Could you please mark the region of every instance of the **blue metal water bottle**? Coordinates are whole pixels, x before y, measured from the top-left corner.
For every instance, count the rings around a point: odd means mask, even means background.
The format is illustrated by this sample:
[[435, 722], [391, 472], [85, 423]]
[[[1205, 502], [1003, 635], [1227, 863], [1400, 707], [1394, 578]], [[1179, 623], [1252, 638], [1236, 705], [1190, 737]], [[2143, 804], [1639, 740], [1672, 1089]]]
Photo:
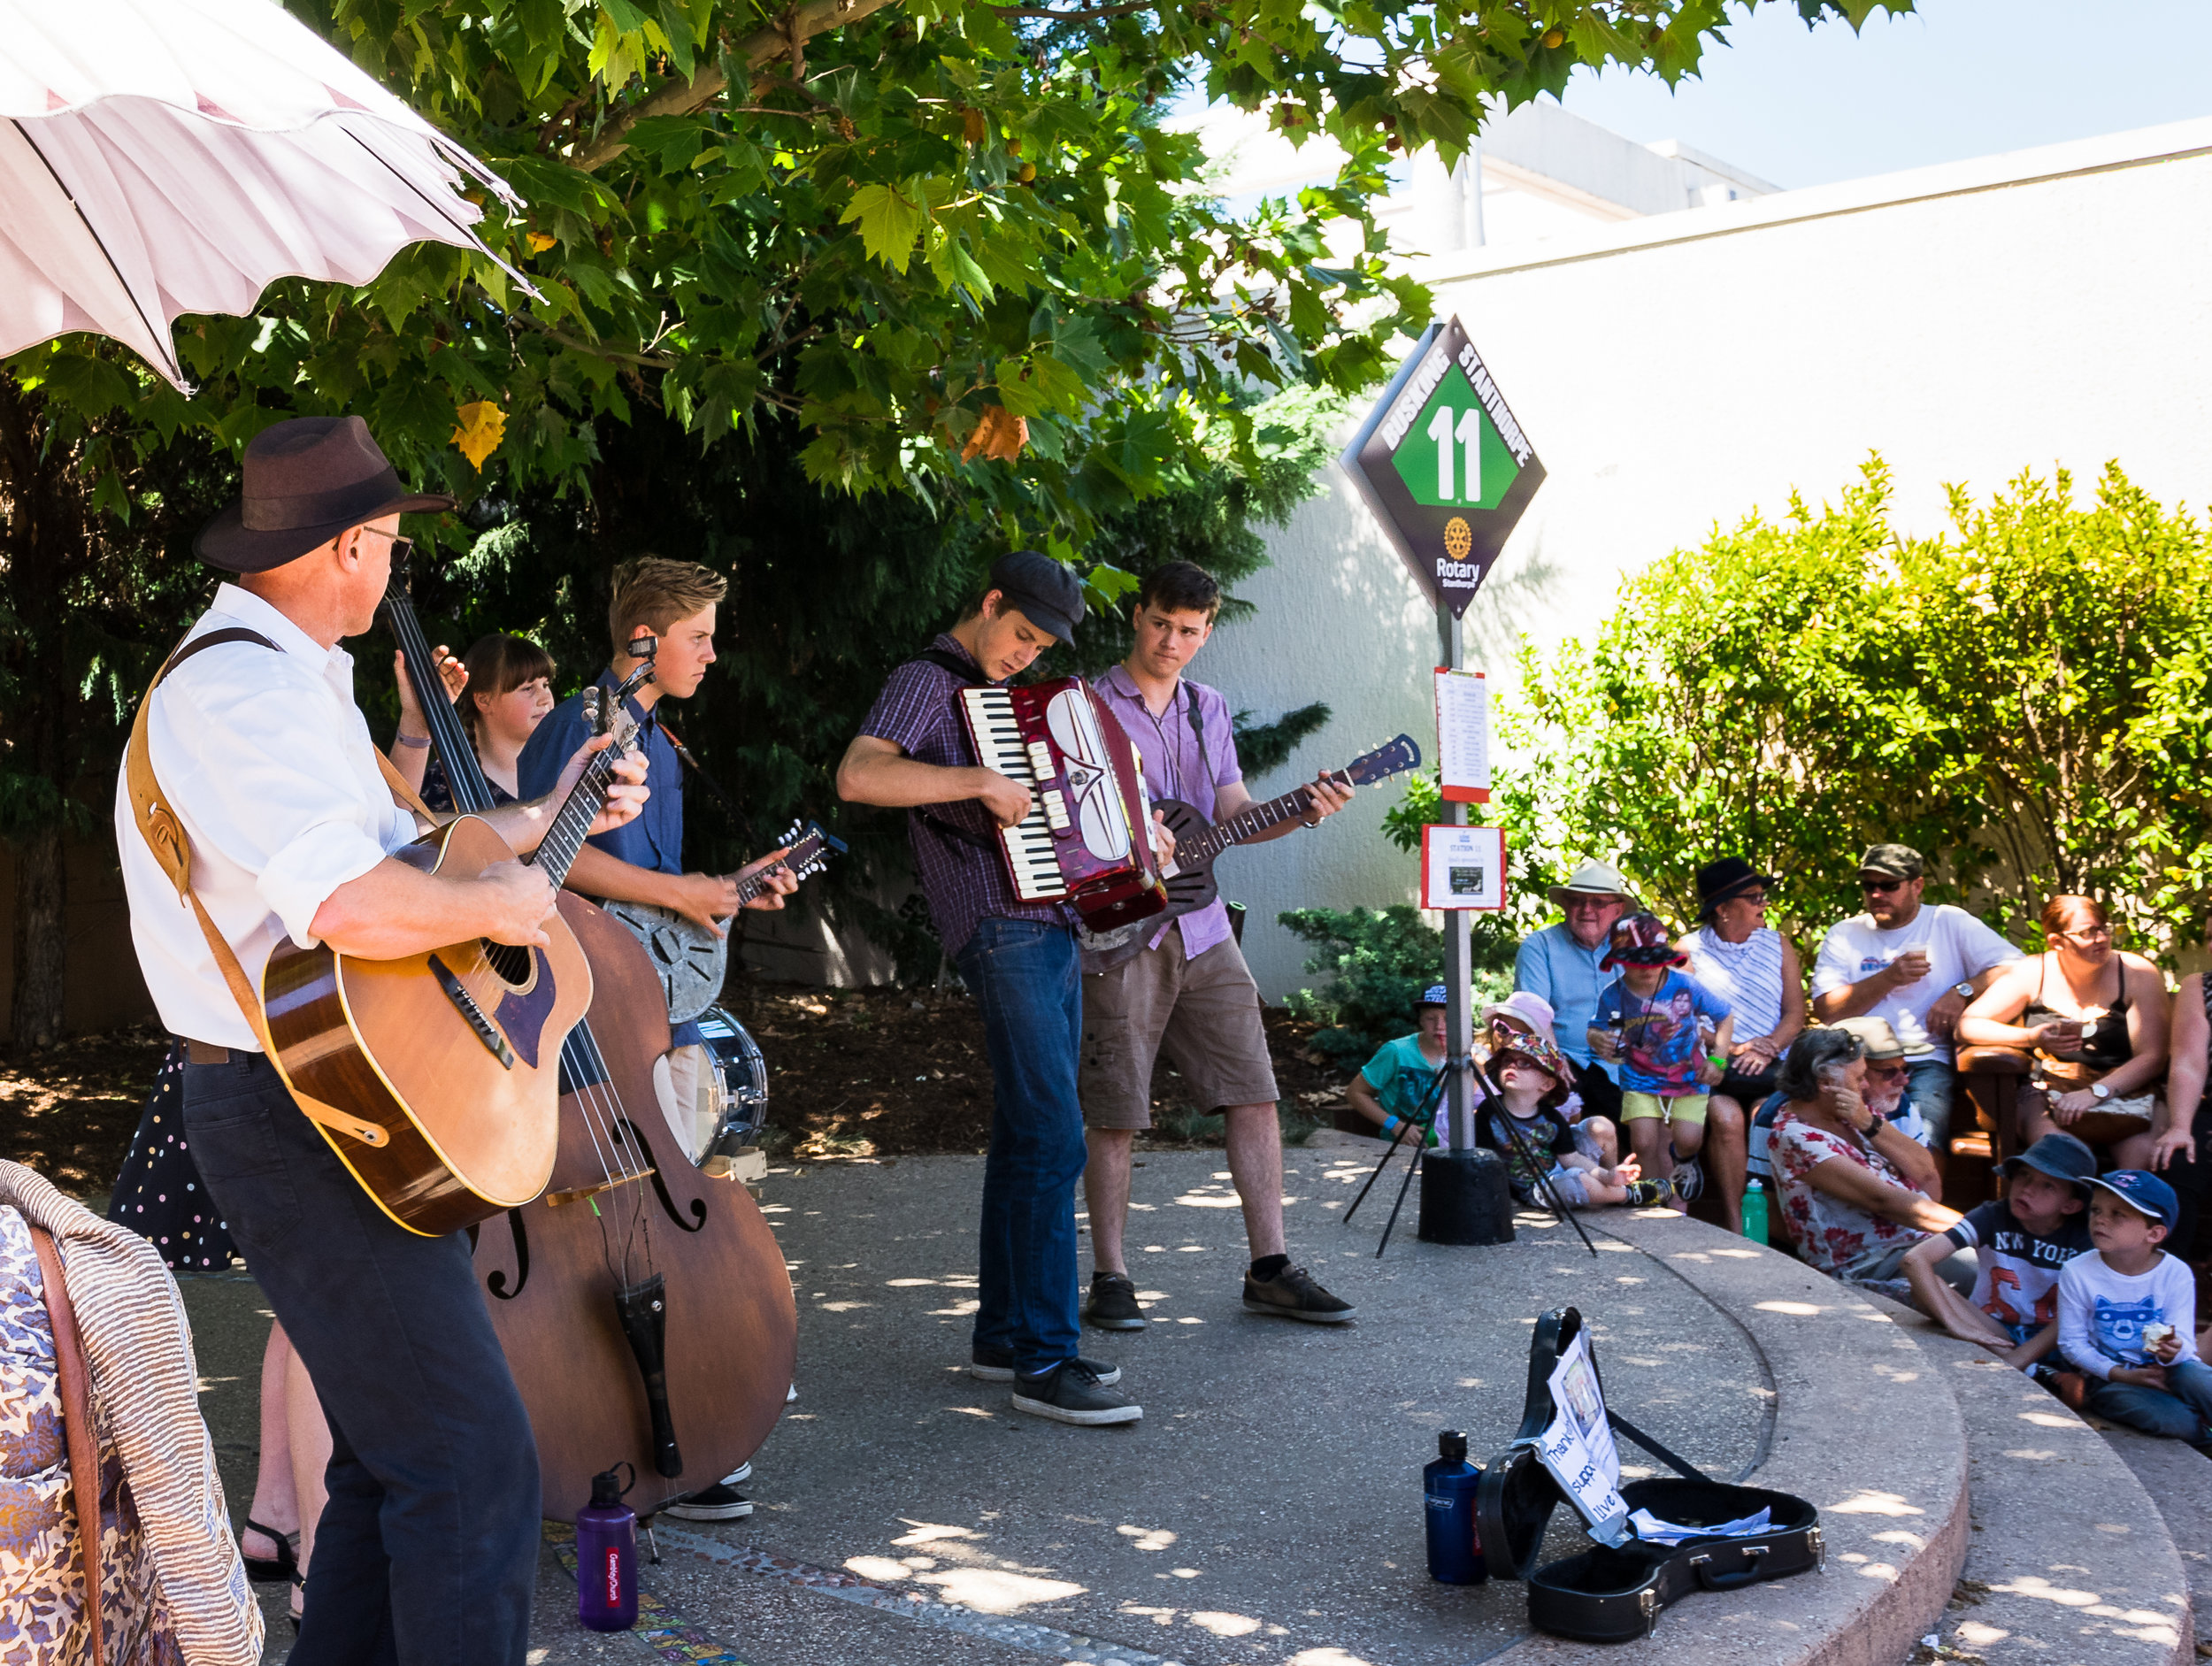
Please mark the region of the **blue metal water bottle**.
[[1467, 1438], [1462, 1432], [1446, 1431], [1439, 1435], [1440, 1459], [1425, 1466], [1424, 1478], [1428, 1567], [1432, 1580], [1465, 1585], [1486, 1581], [1486, 1563], [1478, 1532], [1476, 1492], [1483, 1471], [1467, 1461]]
[[591, 1503], [577, 1514], [576, 1526], [580, 1624], [595, 1631], [627, 1631], [634, 1626], [638, 1615], [635, 1513], [621, 1501], [629, 1487], [618, 1486], [619, 1475], [613, 1470], [594, 1477]]

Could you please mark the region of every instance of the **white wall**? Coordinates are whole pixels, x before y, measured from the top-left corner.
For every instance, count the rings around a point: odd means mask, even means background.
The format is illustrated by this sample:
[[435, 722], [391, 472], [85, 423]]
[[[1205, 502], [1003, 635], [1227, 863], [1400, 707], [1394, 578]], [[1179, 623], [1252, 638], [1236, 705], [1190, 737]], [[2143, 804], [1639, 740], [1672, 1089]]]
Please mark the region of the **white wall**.
[[[1961, 481], [1983, 499], [2024, 468], [2070, 467], [2084, 497], [2108, 457], [2161, 500], [2205, 505], [2212, 475], [2212, 120], [1666, 215], [1521, 249], [1470, 251], [1429, 266], [1440, 317], [1457, 311], [1547, 466], [1548, 479], [1469, 616], [1469, 661], [1508, 683], [1521, 633], [1547, 642], [1590, 633], [1610, 610], [1618, 578], [1756, 508], [1779, 518], [1793, 486], [1813, 503], [1835, 498], [1871, 449], [1893, 465], [1899, 529], [1930, 534], [1944, 526], [1943, 485]], [[1272, 541], [1275, 566], [1242, 588], [1261, 610], [1251, 624], [1218, 632], [1193, 672], [1266, 715], [1319, 697], [1338, 715], [1292, 762], [1308, 773], [1402, 727], [1433, 746], [1426, 672], [1436, 658], [1433, 626], [1409, 581], [1333, 468], [1327, 491]], [[1411, 900], [1413, 865], [1374, 831], [1394, 791], [1385, 787], [1325, 829], [1223, 858], [1224, 891], [1251, 906], [1246, 952], [1270, 997], [1301, 986], [1301, 948], [1273, 923], [1279, 909]]]

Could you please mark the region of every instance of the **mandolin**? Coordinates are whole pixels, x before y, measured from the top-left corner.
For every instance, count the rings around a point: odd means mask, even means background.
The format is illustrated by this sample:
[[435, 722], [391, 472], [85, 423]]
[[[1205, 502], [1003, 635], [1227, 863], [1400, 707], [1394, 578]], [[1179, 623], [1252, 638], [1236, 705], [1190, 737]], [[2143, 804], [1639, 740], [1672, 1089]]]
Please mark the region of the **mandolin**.
[[[1255, 804], [1218, 824], [1210, 824], [1191, 804], [1171, 798], [1153, 802], [1176, 841], [1172, 864], [1165, 875], [1169, 904], [1164, 913], [1102, 933], [1077, 930], [1084, 971], [1095, 973], [1110, 971], [1133, 959], [1169, 920], [1208, 906], [1219, 893], [1211, 866], [1222, 853], [1294, 818], [1303, 818], [1310, 802], [1309, 788], [1302, 786], [1267, 802]], [[1363, 786], [1420, 767], [1422, 754], [1411, 737], [1404, 734], [1358, 757], [1327, 778], [1347, 787]]]
[[[355, 1117], [371, 1139], [317, 1126], [378, 1207], [403, 1228], [439, 1237], [528, 1202], [546, 1187], [556, 1154], [561, 1045], [592, 1002], [592, 976], [584, 951], [568, 925], [557, 916], [545, 921], [548, 946], [526, 948], [476, 939], [392, 960], [370, 960], [286, 940], [271, 954], [261, 990], [277, 1069], [288, 1087]], [[558, 887], [605, 802], [617, 760], [636, 730], [624, 716], [612, 746], [591, 758], [530, 858]], [[464, 815], [393, 855], [432, 874], [472, 877], [516, 855], [488, 822]], [[649, 657], [633, 679], [650, 676]]]

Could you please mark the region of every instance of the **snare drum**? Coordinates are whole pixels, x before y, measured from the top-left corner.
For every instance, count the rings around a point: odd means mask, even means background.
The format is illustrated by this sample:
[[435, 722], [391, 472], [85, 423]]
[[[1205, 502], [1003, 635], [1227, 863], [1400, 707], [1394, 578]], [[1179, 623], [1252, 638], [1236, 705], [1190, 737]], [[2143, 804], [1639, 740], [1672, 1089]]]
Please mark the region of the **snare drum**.
[[710, 1172], [726, 1171], [730, 1159], [740, 1149], [754, 1144], [765, 1118], [768, 1098], [767, 1068], [760, 1049], [741, 1024], [720, 1007], [710, 1007], [696, 1018], [711, 1063], [703, 1082], [704, 1108], [710, 1115], [712, 1131], [700, 1164]]

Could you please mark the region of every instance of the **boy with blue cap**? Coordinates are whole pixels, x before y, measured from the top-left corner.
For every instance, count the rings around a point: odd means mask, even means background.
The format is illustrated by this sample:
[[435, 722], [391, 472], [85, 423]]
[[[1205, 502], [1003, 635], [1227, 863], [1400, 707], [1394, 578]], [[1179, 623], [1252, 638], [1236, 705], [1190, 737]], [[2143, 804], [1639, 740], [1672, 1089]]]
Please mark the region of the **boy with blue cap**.
[[2181, 1439], [2212, 1455], [2212, 1372], [2199, 1354], [2195, 1338], [2194, 1284], [2191, 1268], [2159, 1248], [2177, 1223], [2177, 1198], [2167, 1182], [2143, 1170], [2122, 1170], [2091, 1179], [2090, 1232], [2095, 1248], [2067, 1263], [2059, 1281], [2060, 1348], [2093, 1383], [2083, 1409], [2144, 1432]]

